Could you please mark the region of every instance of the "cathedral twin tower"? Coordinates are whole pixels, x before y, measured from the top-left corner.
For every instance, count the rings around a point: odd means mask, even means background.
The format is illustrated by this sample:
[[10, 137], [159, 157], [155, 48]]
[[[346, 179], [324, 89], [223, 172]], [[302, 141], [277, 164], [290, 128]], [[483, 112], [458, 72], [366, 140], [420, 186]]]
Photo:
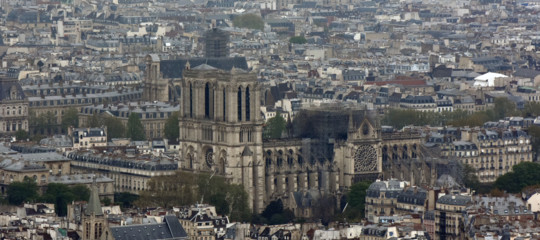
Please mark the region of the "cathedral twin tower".
[[161, 60], [155, 53], [146, 57], [147, 66], [145, 80], [144, 101], [172, 101], [180, 104], [180, 131], [179, 140], [181, 144], [181, 169], [196, 172], [214, 172], [225, 177], [229, 182], [243, 185], [249, 196], [254, 210], [263, 209], [263, 183], [261, 179], [264, 174], [262, 159], [262, 127], [263, 121], [259, 113], [261, 94], [261, 89], [254, 73], [249, 73], [246, 60], [242, 57], [228, 57], [227, 41], [229, 36], [223, 31], [216, 29], [212, 29], [205, 34], [206, 46], [206, 56], [202, 58], [193, 58], [169, 60]]

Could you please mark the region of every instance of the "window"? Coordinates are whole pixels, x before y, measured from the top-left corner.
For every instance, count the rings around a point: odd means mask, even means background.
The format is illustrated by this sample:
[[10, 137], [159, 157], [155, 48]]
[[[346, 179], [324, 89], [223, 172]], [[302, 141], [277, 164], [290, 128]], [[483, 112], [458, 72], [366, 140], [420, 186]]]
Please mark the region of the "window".
[[193, 96], [192, 85], [190, 82], [189, 91], [189, 116], [192, 117], [193, 117]]
[[222, 112], [223, 116], [223, 121], [226, 121], [226, 90], [224, 87], [223, 92], [223, 114]]
[[241, 87], [238, 88], [237, 99], [237, 104], [238, 112], [237, 110], [238, 116], [238, 121], [242, 121], [242, 92]]
[[205, 100], [204, 98], [205, 103], [204, 108], [205, 106], [205, 118], [210, 118], [210, 94], [209, 83], [206, 83], [205, 86]]
[[246, 121], [250, 121], [250, 94], [249, 87], [247, 87], [246, 90], [246, 98], [245, 107], [246, 109], [245, 108], [246, 116]]

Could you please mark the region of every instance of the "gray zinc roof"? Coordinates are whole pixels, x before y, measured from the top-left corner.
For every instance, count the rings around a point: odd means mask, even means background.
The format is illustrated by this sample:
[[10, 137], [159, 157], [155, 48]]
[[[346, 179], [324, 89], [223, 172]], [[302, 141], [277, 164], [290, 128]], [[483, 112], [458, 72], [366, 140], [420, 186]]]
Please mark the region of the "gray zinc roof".
[[150, 239], [154, 240], [163, 239], [187, 239], [187, 235], [184, 229], [177, 218], [174, 216], [165, 216], [163, 222], [158, 224], [148, 224], [134, 225], [111, 227], [111, 231], [114, 239], [119, 240], [146, 240]]

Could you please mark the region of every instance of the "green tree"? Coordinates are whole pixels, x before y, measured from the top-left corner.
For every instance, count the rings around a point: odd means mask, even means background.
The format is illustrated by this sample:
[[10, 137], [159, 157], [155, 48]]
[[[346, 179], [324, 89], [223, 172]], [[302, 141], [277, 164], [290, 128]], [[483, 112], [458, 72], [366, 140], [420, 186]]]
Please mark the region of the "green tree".
[[206, 174], [198, 174], [179, 171], [173, 175], [153, 177], [148, 184], [148, 189], [140, 192], [140, 197], [135, 203], [135, 205], [142, 208], [159, 206], [166, 207], [182, 205], [189, 205], [198, 202], [209, 203], [215, 206], [218, 214], [227, 215], [233, 221], [249, 221], [251, 217], [251, 210], [249, 209], [248, 196], [242, 185], [230, 184], [221, 176], [213, 176]]
[[57, 118], [53, 113], [49, 111], [43, 114], [38, 115], [36, 112], [31, 110], [29, 113], [28, 122], [29, 120], [29, 126], [35, 130], [39, 134], [48, 134], [54, 132], [54, 130], [57, 125]]
[[480, 182], [476, 173], [476, 170], [471, 166], [467, 164], [465, 164], [463, 168], [463, 183], [465, 186], [474, 190], [478, 190], [480, 185]]
[[90, 192], [89, 188], [82, 184], [78, 184], [73, 186], [69, 186], [64, 184], [58, 183], [48, 183], [46, 192], [41, 196], [41, 200], [46, 202], [55, 204], [55, 209], [56, 213], [60, 216], [67, 216], [67, 206], [70, 202], [75, 201], [88, 201], [90, 196]]
[[124, 138], [125, 136], [126, 131], [125, 127], [121, 121], [121, 120], [113, 116], [110, 116], [103, 118], [103, 123], [107, 128], [107, 136], [109, 141], [113, 138]]
[[303, 44], [307, 43], [307, 41], [305, 37], [303, 36], [294, 36], [289, 39], [290, 44], [291, 43], [296, 44]]
[[133, 207], [133, 205], [139, 198], [139, 196], [128, 192], [119, 192], [121, 193], [116, 193], [114, 194], [114, 198], [117, 203], [120, 203], [121, 207], [125, 208], [129, 208]]
[[263, 138], [267, 139], [269, 138], [274, 139], [281, 138], [281, 136], [286, 127], [286, 122], [284, 118], [278, 112], [275, 117], [268, 119], [263, 129]]
[[16, 139], [19, 141], [25, 140], [28, 139], [28, 133], [24, 130], [20, 129], [22, 130], [18, 130], [15, 134]]
[[127, 126], [127, 137], [134, 141], [139, 141], [144, 140], [146, 139], [145, 134], [144, 128], [142, 124], [138, 113], [131, 113], [129, 116]]
[[91, 193], [89, 188], [85, 185], [81, 184], [78, 184], [71, 186], [70, 189], [74, 196], [74, 201], [88, 201]]
[[110, 198], [106, 197], [105, 198], [104, 197], [102, 201], [101, 201], [104, 206], [110, 206], [112, 202], [112, 200]]
[[38, 198], [38, 187], [35, 181], [26, 177], [22, 182], [14, 182], [9, 185], [7, 189], [8, 202], [13, 205], [19, 205], [25, 202], [31, 202]]
[[540, 116], [540, 103], [538, 102], [529, 101], [524, 105], [524, 109], [522, 111], [522, 116], [525, 117], [535, 117]]
[[104, 121], [98, 114], [94, 112], [89, 118], [88, 121], [88, 127], [100, 127], [104, 125]]
[[288, 223], [292, 222], [295, 218], [294, 213], [288, 209], [284, 209], [281, 199], [277, 199], [279, 200], [271, 201], [259, 216], [262, 218], [262, 222], [266, 224], [281, 224]]
[[179, 136], [179, 114], [178, 112], [174, 112], [167, 120], [164, 127], [164, 136], [170, 141], [176, 142], [178, 140]]
[[495, 182], [494, 187], [512, 193], [517, 193], [521, 191], [524, 187], [540, 184], [540, 164], [533, 162], [522, 162], [513, 166], [512, 171], [505, 174], [497, 178]]
[[264, 22], [260, 16], [254, 14], [248, 13], [250, 14], [245, 14], [237, 16], [233, 19], [233, 23], [235, 27], [242, 28], [254, 29], [263, 30], [264, 28]]
[[347, 193], [348, 205], [345, 213], [348, 219], [353, 220], [359, 220], [364, 218], [365, 212], [365, 202], [366, 192], [369, 187], [371, 183], [369, 182], [359, 182], [352, 185], [348, 194]]
[[498, 97], [500, 98], [495, 98], [494, 105], [494, 112], [496, 120], [503, 119], [503, 118], [517, 114], [516, 108], [516, 104], [514, 102], [509, 99], [505, 97]]
[[71, 190], [68, 185], [57, 183], [49, 183], [46, 191], [42, 198], [45, 202], [51, 203], [55, 203], [55, 211], [58, 216], [67, 216], [67, 204], [73, 200], [74, 196]]
[[62, 117], [62, 121], [61, 126], [62, 124], [62, 129], [67, 130], [70, 126], [77, 127], [79, 126], [79, 121], [78, 117], [79, 111], [75, 108], [69, 108], [69, 109], [65, 111], [64, 115]]

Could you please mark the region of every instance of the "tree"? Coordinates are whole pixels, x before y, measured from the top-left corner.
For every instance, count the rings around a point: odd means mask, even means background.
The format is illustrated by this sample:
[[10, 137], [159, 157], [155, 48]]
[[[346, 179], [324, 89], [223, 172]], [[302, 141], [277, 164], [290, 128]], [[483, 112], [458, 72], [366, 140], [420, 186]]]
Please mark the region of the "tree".
[[494, 104], [494, 108], [495, 118], [498, 120], [512, 115], [517, 114], [516, 109], [516, 105], [514, 102], [507, 98], [503, 97], [498, 97], [500, 98], [495, 98]]
[[[197, 174], [180, 171], [173, 175], [161, 176], [153, 177], [148, 183], [148, 189], [140, 192], [139, 199], [134, 203], [139, 207], [157, 207], [159, 206], [167, 208], [176, 205], [189, 205], [195, 203], [199, 197], [198, 183], [199, 179]], [[201, 191], [206, 189], [202, 188]]]
[[26, 177], [22, 182], [14, 182], [9, 185], [7, 191], [8, 198], [8, 202], [13, 205], [19, 205], [25, 202], [34, 201], [38, 196], [38, 187], [35, 181]]
[[102, 201], [101, 201], [104, 206], [110, 206], [112, 202], [110, 198], [106, 197], [105, 198], [104, 197]]
[[288, 209], [284, 209], [281, 199], [279, 199], [270, 202], [265, 209], [260, 215], [261, 218], [263, 223], [275, 225], [273, 224], [282, 224], [292, 222], [295, 218], [294, 213]]
[[117, 118], [113, 116], [110, 116], [103, 118], [103, 123], [107, 128], [107, 136], [109, 141], [113, 138], [121, 138], [125, 137], [125, 133], [126, 131], [125, 127], [121, 121]]
[[55, 212], [60, 216], [67, 216], [67, 204], [73, 200], [74, 196], [70, 189], [68, 185], [57, 183], [49, 183], [46, 191], [42, 199], [46, 202], [55, 204]]
[[529, 101], [524, 105], [524, 109], [522, 111], [522, 116], [525, 117], [533, 117], [540, 116], [540, 103], [538, 102]]
[[179, 114], [178, 112], [174, 112], [167, 120], [164, 127], [164, 136], [170, 141], [177, 142], [177, 141], [179, 137]]
[[134, 204], [141, 208], [150, 207], [155, 207], [159, 206], [164, 207], [195, 204], [196, 202], [209, 203], [215, 206], [218, 214], [227, 215], [233, 221], [249, 221], [251, 217], [251, 210], [249, 209], [248, 196], [244, 189], [241, 185], [227, 183], [223, 177], [219, 176], [211, 176], [207, 174], [198, 174], [178, 171], [175, 175], [153, 177], [148, 184], [148, 189], [140, 192], [140, 197]]
[[95, 112], [89, 117], [88, 122], [88, 127], [100, 127], [104, 125], [104, 122], [96, 112]]
[[294, 36], [289, 39], [290, 44], [291, 43], [296, 44], [303, 44], [307, 43], [307, 41], [305, 37], [303, 36]]
[[90, 196], [90, 192], [89, 188], [82, 184], [78, 184], [73, 186], [69, 186], [64, 184], [58, 183], [48, 183], [46, 191], [41, 198], [41, 200], [46, 202], [55, 204], [55, 210], [58, 216], [67, 216], [67, 206], [70, 202], [75, 201], [88, 201]]
[[512, 171], [498, 177], [495, 182], [494, 187], [512, 193], [517, 193], [521, 191], [524, 187], [540, 184], [540, 164], [533, 162], [522, 162], [513, 166]]
[[43, 68], [44, 64], [41, 60], [39, 61], [38, 61], [37, 65], [39, 69], [39, 72], [43, 71], [42, 70], [42, 66]]
[[145, 134], [144, 128], [142, 124], [138, 113], [131, 113], [129, 116], [127, 126], [127, 137], [134, 141], [141, 141], [146, 139]]
[[77, 127], [79, 126], [79, 121], [78, 117], [79, 111], [75, 108], [69, 108], [64, 114], [62, 117], [62, 121], [61, 126], [62, 124], [62, 129], [67, 130], [70, 126]]
[[364, 218], [365, 214], [365, 202], [366, 192], [369, 187], [371, 183], [369, 182], [359, 182], [352, 185], [348, 194], [347, 193], [348, 205], [346, 211], [346, 215], [348, 219], [354, 220], [358, 220]]
[[476, 170], [472, 167], [470, 165], [466, 164], [463, 168], [463, 184], [467, 187], [475, 190], [479, 190], [478, 189], [480, 185], [480, 182], [477, 175], [476, 174]]
[[24, 130], [21, 129], [19, 130], [15, 133], [15, 136], [18, 141], [25, 140], [28, 138], [28, 133]]
[[264, 23], [261, 17], [257, 15], [253, 14], [245, 14], [243, 15], [237, 16], [233, 19], [233, 23], [235, 27], [241, 28], [245, 28], [263, 30], [264, 28]]
[[286, 122], [284, 118], [279, 113], [274, 117], [269, 119], [264, 127], [263, 132], [263, 138], [267, 139], [270, 138], [272, 139], [281, 138], [281, 136], [286, 127]]
[[85, 185], [80, 184], [76, 184], [76, 185], [71, 186], [71, 192], [73, 193], [74, 197], [73, 201], [88, 201], [91, 193], [89, 188]]
[[314, 202], [313, 207], [313, 217], [316, 219], [320, 219], [322, 224], [326, 226], [332, 221], [335, 213], [336, 200], [334, 196], [329, 194], [325, 194], [320, 196], [318, 200]]
[[139, 196], [132, 194], [128, 192], [123, 192], [119, 193], [115, 193], [114, 195], [114, 198], [117, 203], [120, 203], [123, 208], [129, 208], [133, 207], [133, 205], [139, 198]]
[[31, 127], [35, 129], [34, 130], [40, 134], [45, 134], [52, 133], [57, 125], [57, 118], [53, 113], [49, 111], [43, 114], [37, 115], [35, 111], [29, 111], [29, 115], [28, 119], [30, 128]]

